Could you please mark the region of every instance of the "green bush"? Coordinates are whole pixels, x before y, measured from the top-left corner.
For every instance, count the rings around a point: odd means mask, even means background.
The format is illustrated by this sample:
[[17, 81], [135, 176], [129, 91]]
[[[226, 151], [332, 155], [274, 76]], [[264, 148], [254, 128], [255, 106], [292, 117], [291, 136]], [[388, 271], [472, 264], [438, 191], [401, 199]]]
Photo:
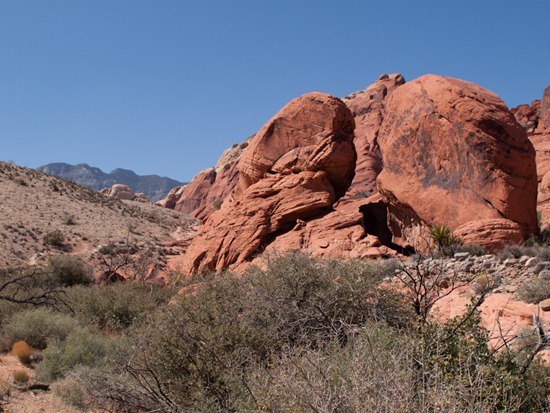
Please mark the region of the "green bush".
[[106, 363], [110, 355], [114, 354], [117, 345], [114, 341], [92, 332], [86, 329], [79, 328], [70, 333], [65, 340], [59, 340], [51, 343], [43, 353], [43, 358], [37, 367], [37, 377], [41, 380], [50, 382], [63, 377], [71, 371], [80, 366], [86, 366], [91, 367]]
[[97, 285], [84, 286], [78, 285], [67, 289], [65, 298], [77, 317], [84, 324], [91, 324], [100, 329], [121, 330], [127, 328], [138, 321], [146, 319], [149, 314], [158, 308], [163, 308], [177, 291], [174, 287], [149, 286], [141, 284], [121, 283], [107, 286]]
[[79, 257], [70, 255], [49, 256], [47, 270], [52, 277], [54, 282], [63, 286], [71, 286], [81, 284], [90, 284], [92, 281], [91, 271]]
[[517, 293], [518, 297], [523, 301], [537, 304], [542, 301], [550, 297], [550, 280], [546, 280], [539, 278], [529, 281], [525, 282], [518, 288]]
[[9, 321], [4, 325], [3, 330], [4, 334], [12, 340], [15, 341], [23, 340], [33, 347], [40, 349], [44, 349], [53, 340], [62, 340], [70, 334], [80, 323], [68, 314], [59, 313], [45, 308], [36, 308], [15, 313]]
[[429, 232], [431, 238], [435, 245], [438, 250], [441, 250], [448, 247], [456, 245], [461, 245], [464, 243], [460, 237], [454, 235], [449, 227], [442, 225], [434, 225], [430, 227]]
[[[402, 300], [389, 291], [380, 289], [376, 286], [387, 274], [379, 265], [358, 262], [320, 261], [314, 260], [303, 254], [290, 254], [270, 260], [266, 272], [254, 267], [241, 277], [228, 273], [203, 278], [195, 277], [186, 294], [181, 295], [167, 310], [158, 312], [147, 325], [135, 332], [132, 341], [139, 350], [128, 365], [140, 381], [159, 381], [168, 401], [151, 392], [144, 391], [146, 397], [159, 408], [175, 403], [183, 409], [202, 411], [224, 411], [234, 409], [234, 395], [243, 391], [241, 372], [253, 365], [267, 366], [274, 356], [285, 349], [310, 349], [322, 347], [331, 342], [345, 344], [358, 329], [376, 320], [389, 322], [393, 325], [404, 325], [412, 316], [411, 311], [406, 311]], [[155, 360], [153, 365], [147, 360]]]
[[59, 230], [52, 230], [43, 235], [43, 243], [46, 245], [54, 246], [56, 247], [60, 247], [64, 246], [65, 238], [64, 234]]

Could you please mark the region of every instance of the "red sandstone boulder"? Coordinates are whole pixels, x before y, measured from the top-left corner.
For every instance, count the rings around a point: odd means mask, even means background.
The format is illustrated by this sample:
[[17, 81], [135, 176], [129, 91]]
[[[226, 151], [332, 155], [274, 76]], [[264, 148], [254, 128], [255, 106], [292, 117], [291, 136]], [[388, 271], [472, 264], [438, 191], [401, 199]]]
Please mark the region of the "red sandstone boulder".
[[538, 182], [538, 191], [537, 210], [540, 211], [540, 224], [542, 228], [550, 226], [550, 86], [545, 89], [542, 101], [535, 101], [530, 105], [522, 105], [512, 110], [513, 114], [526, 131], [536, 151], [536, 159]]
[[338, 198], [344, 195], [349, 186], [354, 175], [356, 155], [353, 145], [354, 120], [351, 113], [341, 100], [323, 93], [310, 93], [292, 101], [264, 126], [251, 142], [248, 150], [239, 160], [238, 167], [240, 174], [236, 194], [242, 193], [250, 186], [262, 179], [268, 174], [279, 173], [283, 174], [306, 170], [311, 171], [324, 171], [332, 185]]
[[467, 242], [493, 248], [525, 238], [537, 231], [536, 205], [536, 183], [535, 152], [524, 131], [498, 96], [474, 84], [456, 79], [427, 75], [401, 86], [395, 90], [386, 102], [386, 114], [378, 139], [383, 156], [384, 168], [378, 178], [378, 188], [389, 208], [389, 224], [396, 243], [404, 246], [425, 247], [427, 227], [436, 224], [448, 225], [458, 235], [466, 236]]
[[328, 212], [336, 200], [345, 193], [353, 178], [356, 156], [353, 144], [354, 121], [350, 111], [340, 99], [321, 93], [310, 93], [290, 102], [258, 132], [239, 161], [239, 185], [223, 204], [220, 210], [213, 213], [203, 226], [187, 251], [182, 265], [184, 271], [221, 270], [249, 259], [255, 253], [262, 251], [277, 235], [289, 231], [299, 223]]

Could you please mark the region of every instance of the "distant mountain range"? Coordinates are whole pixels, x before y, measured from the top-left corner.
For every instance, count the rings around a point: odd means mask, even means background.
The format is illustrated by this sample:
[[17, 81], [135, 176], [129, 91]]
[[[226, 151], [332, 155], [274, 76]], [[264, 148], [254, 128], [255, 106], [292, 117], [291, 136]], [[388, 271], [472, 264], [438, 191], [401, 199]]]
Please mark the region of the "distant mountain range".
[[141, 176], [130, 170], [118, 168], [109, 173], [105, 173], [100, 169], [96, 167], [92, 167], [84, 163], [75, 165], [71, 165], [66, 163], [51, 163], [35, 169], [47, 174], [70, 180], [98, 191], [116, 184], [125, 184], [131, 187], [136, 193], [141, 192], [147, 195], [150, 200], [155, 202], [165, 198], [169, 191], [175, 187], [185, 184], [173, 179], [156, 175], [149, 175]]

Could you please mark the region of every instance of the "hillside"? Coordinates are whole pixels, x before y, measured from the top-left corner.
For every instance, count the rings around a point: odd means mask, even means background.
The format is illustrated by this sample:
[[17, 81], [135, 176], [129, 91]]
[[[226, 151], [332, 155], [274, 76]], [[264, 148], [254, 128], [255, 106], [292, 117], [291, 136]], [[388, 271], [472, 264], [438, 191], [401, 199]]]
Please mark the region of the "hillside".
[[[161, 249], [164, 242], [175, 242], [172, 234], [180, 228], [188, 226], [193, 220], [186, 215], [176, 211], [172, 211], [150, 204], [123, 201], [105, 196], [86, 187], [30, 169], [20, 167], [0, 161], [0, 236], [4, 247], [0, 251], [0, 265], [4, 267], [45, 262], [48, 256], [63, 253], [75, 253], [87, 259], [102, 245], [132, 243], [144, 245], [148, 244]], [[63, 239], [60, 245], [52, 245], [46, 241], [46, 236], [56, 231], [62, 235]]]
[[110, 187], [115, 184], [125, 184], [129, 186], [137, 193], [144, 193], [151, 201], [155, 202], [164, 198], [172, 188], [183, 185], [183, 183], [167, 177], [161, 177], [157, 175], [145, 175], [141, 176], [130, 170], [118, 168], [108, 173], [103, 172], [101, 169], [84, 164], [71, 165], [66, 163], [51, 163], [40, 167], [37, 170], [45, 173], [78, 183], [98, 191], [104, 188]]

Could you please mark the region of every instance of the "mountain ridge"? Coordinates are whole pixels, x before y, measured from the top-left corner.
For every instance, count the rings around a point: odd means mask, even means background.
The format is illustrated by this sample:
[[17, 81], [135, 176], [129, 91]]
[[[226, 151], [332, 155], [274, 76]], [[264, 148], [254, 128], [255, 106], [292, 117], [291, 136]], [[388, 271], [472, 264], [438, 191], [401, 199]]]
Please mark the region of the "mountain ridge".
[[155, 202], [166, 197], [170, 190], [174, 188], [186, 184], [171, 178], [154, 175], [138, 175], [132, 170], [121, 168], [115, 168], [111, 172], [107, 173], [97, 167], [91, 166], [87, 163], [71, 164], [60, 162], [54, 162], [36, 168], [38, 171], [65, 179], [70, 180], [98, 191], [104, 188], [108, 188], [115, 184], [124, 184], [129, 186], [136, 192], [144, 193], [151, 201]]

